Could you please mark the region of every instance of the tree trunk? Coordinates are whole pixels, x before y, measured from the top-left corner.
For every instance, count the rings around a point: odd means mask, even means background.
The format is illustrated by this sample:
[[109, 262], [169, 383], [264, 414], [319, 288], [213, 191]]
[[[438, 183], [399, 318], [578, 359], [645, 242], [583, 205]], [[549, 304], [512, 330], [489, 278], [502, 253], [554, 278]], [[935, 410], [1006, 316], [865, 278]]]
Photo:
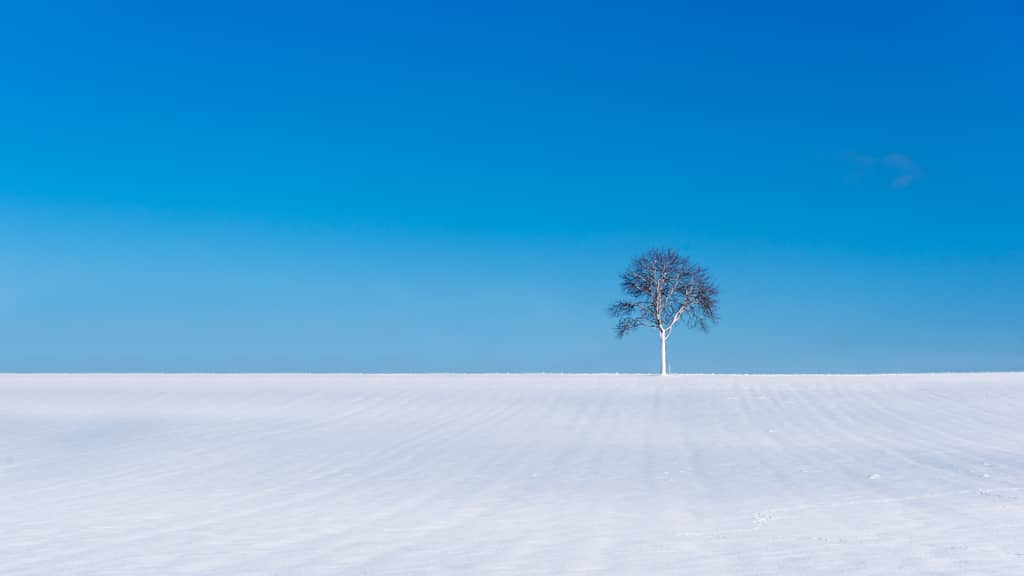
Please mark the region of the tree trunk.
[[666, 341], [667, 341], [667, 337], [665, 333], [661, 333], [660, 337], [661, 343], [661, 375], [667, 375]]

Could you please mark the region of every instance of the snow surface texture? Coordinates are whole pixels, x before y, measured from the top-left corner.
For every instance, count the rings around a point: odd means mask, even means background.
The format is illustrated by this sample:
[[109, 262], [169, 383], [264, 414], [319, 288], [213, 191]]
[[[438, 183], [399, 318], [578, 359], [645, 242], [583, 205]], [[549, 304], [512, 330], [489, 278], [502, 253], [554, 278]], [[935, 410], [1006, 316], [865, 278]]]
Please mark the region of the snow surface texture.
[[690, 574], [1024, 574], [1024, 374], [870, 376], [524, 376], [446, 375], [400, 376], [177, 375], [0, 376], [0, 574]]

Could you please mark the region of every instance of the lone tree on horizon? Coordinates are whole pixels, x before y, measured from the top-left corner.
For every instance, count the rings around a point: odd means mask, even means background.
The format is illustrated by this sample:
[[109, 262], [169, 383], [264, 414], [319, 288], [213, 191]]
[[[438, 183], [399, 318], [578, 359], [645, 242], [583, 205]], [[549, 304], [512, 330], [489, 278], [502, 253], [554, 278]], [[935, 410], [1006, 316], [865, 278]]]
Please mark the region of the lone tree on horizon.
[[616, 334], [619, 338], [640, 327], [651, 327], [658, 331], [661, 348], [661, 375], [667, 375], [666, 343], [677, 324], [681, 321], [688, 327], [707, 332], [710, 325], [717, 323], [718, 290], [706, 270], [672, 249], [653, 249], [635, 258], [621, 277], [621, 286], [628, 298], [616, 302], [609, 309], [609, 313], [617, 319]]

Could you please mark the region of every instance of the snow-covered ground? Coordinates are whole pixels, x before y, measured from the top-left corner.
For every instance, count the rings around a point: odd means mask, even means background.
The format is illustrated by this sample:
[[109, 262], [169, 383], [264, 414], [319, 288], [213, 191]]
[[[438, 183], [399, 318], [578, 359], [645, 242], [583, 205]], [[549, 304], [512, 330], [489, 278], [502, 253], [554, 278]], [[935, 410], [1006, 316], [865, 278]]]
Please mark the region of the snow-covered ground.
[[565, 376], [560, 375], [262, 376], [0, 376], [0, 574], [673, 574], [1024, 574], [1024, 374], [968, 375], [800, 376]]

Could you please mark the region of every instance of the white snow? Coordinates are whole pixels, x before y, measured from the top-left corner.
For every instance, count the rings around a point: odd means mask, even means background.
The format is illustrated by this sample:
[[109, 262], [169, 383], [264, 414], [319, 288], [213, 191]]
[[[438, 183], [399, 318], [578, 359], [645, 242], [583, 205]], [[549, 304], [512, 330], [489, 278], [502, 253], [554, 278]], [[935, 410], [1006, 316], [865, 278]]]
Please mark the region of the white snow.
[[227, 574], [821, 574], [1024, 574], [1024, 373], [957, 375], [795, 376], [428, 375], [416, 376], [208, 375], [0, 375], [0, 574]]

